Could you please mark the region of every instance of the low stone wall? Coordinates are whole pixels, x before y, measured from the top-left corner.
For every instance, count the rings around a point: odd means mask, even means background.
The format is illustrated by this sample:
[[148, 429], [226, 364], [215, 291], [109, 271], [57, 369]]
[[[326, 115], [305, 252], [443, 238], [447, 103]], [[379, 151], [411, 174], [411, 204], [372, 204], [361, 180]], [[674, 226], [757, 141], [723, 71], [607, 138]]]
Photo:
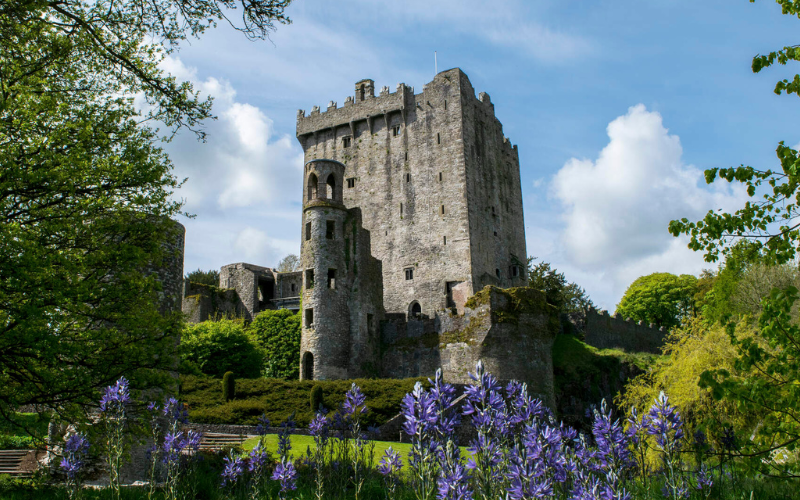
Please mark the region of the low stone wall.
[[585, 319], [585, 330], [584, 335], [586, 343], [596, 348], [603, 349], [617, 348], [630, 352], [645, 352], [657, 354], [661, 354], [661, 350], [668, 332], [664, 327], [657, 327], [653, 324], [646, 325], [642, 322], [635, 323], [630, 319], [624, 320], [621, 315], [610, 316], [607, 311], [597, 311], [591, 308], [587, 313]]
[[181, 306], [182, 311], [189, 323], [199, 323], [218, 316], [242, 317], [245, 311], [244, 305], [241, 301], [235, 289], [221, 289], [217, 287], [194, 283], [186, 281], [184, 285], [184, 294]]

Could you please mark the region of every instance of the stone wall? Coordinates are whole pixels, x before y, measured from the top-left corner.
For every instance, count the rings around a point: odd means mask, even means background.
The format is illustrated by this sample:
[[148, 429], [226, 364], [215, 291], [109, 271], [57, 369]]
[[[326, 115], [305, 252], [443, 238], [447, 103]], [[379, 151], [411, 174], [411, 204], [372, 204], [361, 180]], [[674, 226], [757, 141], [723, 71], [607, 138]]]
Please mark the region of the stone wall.
[[246, 310], [235, 289], [221, 289], [217, 287], [191, 282], [185, 279], [184, 284], [183, 299], [181, 308], [187, 321], [191, 323], [199, 323], [211, 319], [226, 317], [244, 317]]
[[536, 394], [553, 409], [555, 402], [553, 380], [552, 343], [560, 327], [557, 314], [553, 307], [545, 303], [543, 292], [527, 288], [501, 289], [489, 286], [480, 291], [466, 303], [464, 315], [443, 313], [433, 318], [403, 320], [399, 317], [388, 317], [382, 326], [383, 349], [382, 354], [382, 375], [390, 378], [432, 376], [440, 366], [446, 382], [466, 384], [471, 383], [468, 372], [474, 372], [477, 361], [481, 359], [487, 370], [503, 381], [514, 379], [526, 382], [532, 394]]
[[[357, 83], [355, 97], [349, 97], [342, 108], [332, 101], [323, 113], [316, 106], [309, 115], [298, 111], [297, 136], [304, 150], [306, 161], [328, 158], [345, 163], [343, 201], [347, 208], [361, 208], [363, 215], [363, 226], [371, 235], [372, 255], [382, 263], [383, 301], [387, 313], [408, 313], [413, 304], [419, 304], [423, 313], [432, 316], [452, 305], [447, 292], [455, 284], [466, 283], [468, 295], [473, 293], [472, 281], [478, 276], [489, 285], [516, 286], [523, 284], [521, 278], [508, 278], [512, 255], [525, 259], [525, 245], [518, 161], [515, 148], [502, 136], [502, 128], [493, 114], [493, 107], [485, 94], [478, 100], [466, 75], [457, 68], [440, 73], [418, 94], [402, 83], [393, 94], [386, 88], [374, 97], [374, 83], [368, 79]], [[467, 136], [470, 144], [479, 144], [477, 156], [486, 160], [468, 160], [465, 152]], [[481, 253], [477, 260], [471, 254], [477, 250]]]
[[590, 308], [585, 317], [585, 330], [584, 335], [586, 343], [600, 349], [613, 348], [622, 349], [628, 352], [645, 352], [661, 354], [661, 348], [664, 344], [665, 338], [668, 332], [664, 327], [657, 327], [653, 324], [646, 325], [641, 321], [637, 323], [630, 319], [624, 320], [621, 315], [610, 316], [607, 311], [598, 311]]
[[220, 270], [220, 280], [219, 287], [223, 289], [235, 289], [243, 308], [242, 315], [245, 320], [250, 321], [261, 311], [275, 308], [272, 301], [275, 297], [275, 276], [272, 269], [247, 263], [236, 263], [223, 266]]

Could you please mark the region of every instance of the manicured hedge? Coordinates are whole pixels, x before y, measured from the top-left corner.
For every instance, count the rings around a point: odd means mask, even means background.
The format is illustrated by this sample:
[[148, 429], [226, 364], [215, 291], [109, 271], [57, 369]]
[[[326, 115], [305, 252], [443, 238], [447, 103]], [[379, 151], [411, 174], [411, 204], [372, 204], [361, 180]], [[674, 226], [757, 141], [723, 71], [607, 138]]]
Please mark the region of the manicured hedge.
[[366, 395], [366, 404], [370, 410], [363, 422], [368, 426], [378, 426], [399, 413], [402, 398], [412, 390], [417, 379], [427, 387], [427, 378], [409, 379], [367, 379], [328, 381], [289, 381], [277, 379], [236, 379], [236, 399], [226, 403], [223, 398], [221, 380], [217, 378], [182, 375], [181, 380], [180, 399], [188, 405], [190, 420], [197, 423], [256, 425], [258, 417], [264, 412], [274, 425], [284, 421], [292, 412], [296, 412], [295, 419], [300, 426], [307, 426], [313, 416], [309, 404], [311, 389], [316, 385], [322, 386], [324, 403], [335, 408], [344, 401], [344, 395], [354, 381]]

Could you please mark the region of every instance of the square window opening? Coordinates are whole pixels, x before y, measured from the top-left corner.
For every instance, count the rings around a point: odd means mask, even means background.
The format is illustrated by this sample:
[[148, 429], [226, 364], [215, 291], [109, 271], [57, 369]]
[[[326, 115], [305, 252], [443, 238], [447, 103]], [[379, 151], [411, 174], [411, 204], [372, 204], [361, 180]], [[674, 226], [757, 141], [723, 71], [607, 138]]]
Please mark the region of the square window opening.
[[355, 186], [355, 178], [348, 178], [347, 181], [347, 187], [350, 188], [354, 188]]
[[349, 148], [351, 145], [351, 139], [353, 139], [349, 136], [347, 136], [342, 138], [342, 143], [344, 148]]
[[392, 127], [392, 134], [395, 138], [396, 137], [400, 135], [400, 126], [398, 125]]
[[329, 289], [335, 289], [336, 287], [336, 269], [328, 269], [327, 278], [327, 285]]
[[307, 328], [312, 327], [314, 323], [313, 322], [313, 308], [309, 308], [305, 310], [304, 321], [304, 326]]
[[406, 280], [413, 280], [413, 268], [408, 268], [404, 270]]
[[311, 222], [307, 222], [305, 226], [305, 237], [306, 241], [307, 241], [311, 239]]
[[308, 291], [308, 289], [312, 289], [314, 286], [314, 270], [312, 269], [308, 269], [305, 273], [305, 287]]

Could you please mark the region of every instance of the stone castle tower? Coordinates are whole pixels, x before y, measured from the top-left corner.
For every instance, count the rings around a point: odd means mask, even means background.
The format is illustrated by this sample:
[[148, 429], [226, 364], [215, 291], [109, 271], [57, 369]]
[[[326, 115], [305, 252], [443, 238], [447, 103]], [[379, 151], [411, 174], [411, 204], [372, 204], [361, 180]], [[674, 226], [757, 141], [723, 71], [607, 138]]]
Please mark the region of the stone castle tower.
[[315, 106], [308, 116], [302, 109], [297, 116], [297, 136], [305, 155], [301, 260], [303, 267], [301, 378], [352, 378], [380, 371], [381, 324], [389, 319], [434, 320], [442, 313], [463, 312], [464, 300], [488, 284], [503, 288], [525, 286], [523, 270], [526, 254], [518, 151], [504, 136], [489, 96], [483, 92], [476, 98], [472, 85], [460, 68], [441, 72], [418, 94], [410, 87], [400, 83], [393, 94], [385, 86], [376, 97], [372, 80], [360, 80], [341, 108], [332, 100], [324, 113]]

